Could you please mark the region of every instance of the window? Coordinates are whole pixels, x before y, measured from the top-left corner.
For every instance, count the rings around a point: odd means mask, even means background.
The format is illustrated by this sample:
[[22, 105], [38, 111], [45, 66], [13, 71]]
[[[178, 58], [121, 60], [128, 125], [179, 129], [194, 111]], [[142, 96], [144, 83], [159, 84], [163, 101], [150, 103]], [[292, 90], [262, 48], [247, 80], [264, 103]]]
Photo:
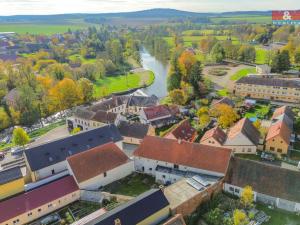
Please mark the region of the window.
[[233, 187], [229, 187], [229, 190], [233, 192], [234, 190], [234, 188]]
[[152, 168], [149, 168], [150, 171], [152, 171]]
[[277, 151], [278, 153], [282, 153], [282, 149], [278, 148]]
[[49, 203], [48, 208], [50, 208], [54, 205], [50, 204]]
[[251, 152], [251, 148], [248, 148], [248, 152]]
[[162, 175], [163, 179], [165, 179], [167, 177], [164, 175]]
[[175, 164], [174, 165], [174, 169], [179, 169], [179, 166]]
[[38, 212], [41, 212], [41, 208], [40, 209], [39, 207]]
[[107, 175], [107, 172], [104, 172], [104, 177], [108, 176]]
[[27, 217], [32, 216], [32, 212], [31, 212], [27, 214], [29, 216]]
[[13, 224], [18, 224], [20, 222], [18, 218], [17, 220], [15, 220], [14, 219]]
[[239, 189], [236, 188], [235, 191], [235, 193], [239, 193], [240, 192]]
[[55, 170], [53, 168], [51, 172], [52, 174], [53, 176], [55, 174]]

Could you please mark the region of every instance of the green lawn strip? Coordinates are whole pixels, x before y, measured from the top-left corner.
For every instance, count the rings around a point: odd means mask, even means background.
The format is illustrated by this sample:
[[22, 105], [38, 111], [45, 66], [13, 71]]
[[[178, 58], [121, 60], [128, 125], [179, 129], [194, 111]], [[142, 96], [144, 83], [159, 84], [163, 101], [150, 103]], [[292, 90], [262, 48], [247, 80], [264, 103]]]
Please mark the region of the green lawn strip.
[[248, 111], [245, 115], [246, 118], [252, 118], [256, 117], [260, 119], [263, 119], [269, 114], [270, 110], [270, 106], [268, 105], [257, 105], [253, 108], [249, 110], [251, 111]]
[[139, 195], [150, 189], [155, 185], [156, 185], [155, 180], [155, 178], [147, 175], [135, 173], [131, 175], [104, 187], [104, 191], [109, 192], [113, 194], [116, 194], [128, 196], [132, 196], [134, 197]]
[[76, 60], [77, 58], [80, 59], [83, 64], [90, 63], [96, 63], [94, 62], [98, 59], [87, 59], [82, 56], [83, 55], [77, 54], [76, 54], [69, 56], [69, 59], [72, 60]]
[[254, 68], [244, 68], [246, 69], [242, 69], [237, 72], [230, 77], [230, 78], [232, 81], [236, 81], [242, 78], [243, 77], [244, 77], [251, 73], [254, 74], [252, 73], [256, 73], [256, 69]]
[[223, 97], [228, 96], [229, 93], [227, 89], [226, 88], [224, 89], [218, 90], [217, 93], [220, 97]]
[[[106, 76], [105, 78], [97, 80], [94, 84], [94, 97], [97, 98], [110, 95], [110, 94], [120, 92], [126, 91], [131, 89], [138, 88], [143, 86], [152, 84], [155, 78], [153, 72], [149, 71], [147, 71], [140, 73], [136, 73], [125, 75], [110, 76]], [[143, 76], [147, 76], [148, 80], [147, 81], [143, 81]], [[142, 85], [141, 83], [142, 80]]]
[[264, 225], [299, 225], [300, 223], [300, 216], [297, 216], [296, 214], [281, 210], [277, 209], [270, 209], [266, 206], [261, 204], [259, 204], [255, 207], [259, 210], [260, 210], [264, 211], [267, 215], [271, 217], [269, 221], [264, 223]]

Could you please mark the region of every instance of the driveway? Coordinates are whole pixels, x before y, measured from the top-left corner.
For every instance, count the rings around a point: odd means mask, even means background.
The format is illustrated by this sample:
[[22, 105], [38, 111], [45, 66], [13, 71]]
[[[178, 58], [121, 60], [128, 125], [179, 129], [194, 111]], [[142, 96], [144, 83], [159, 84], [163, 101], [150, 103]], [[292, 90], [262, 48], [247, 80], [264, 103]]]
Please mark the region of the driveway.
[[49, 142], [54, 141], [52, 140], [60, 139], [65, 137], [70, 136], [70, 135], [66, 126], [67, 125], [63, 125], [63, 126], [58, 127], [50, 131], [44, 135], [43, 135], [35, 140], [33, 143], [29, 144], [30, 149], [32, 147], [33, 147]]
[[[224, 88], [231, 90], [229, 89], [233, 89], [234, 81], [231, 81], [230, 78], [233, 75], [237, 72], [242, 69], [249, 68], [253, 68], [250, 66], [244, 65], [240, 65], [233, 67], [234, 66], [223, 65], [220, 65], [216, 66], [208, 66], [204, 67], [203, 71], [203, 75], [214, 83], [216, 91]], [[209, 75], [209, 71], [214, 68], [228, 68], [227, 73], [226, 75], [222, 76]]]

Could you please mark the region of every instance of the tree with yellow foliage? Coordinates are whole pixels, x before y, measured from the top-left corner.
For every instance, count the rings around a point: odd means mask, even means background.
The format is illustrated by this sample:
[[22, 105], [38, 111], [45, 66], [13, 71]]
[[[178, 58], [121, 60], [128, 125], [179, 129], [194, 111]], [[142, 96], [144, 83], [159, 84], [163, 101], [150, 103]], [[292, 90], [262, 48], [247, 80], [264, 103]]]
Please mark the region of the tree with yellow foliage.
[[251, 186], [248, 186], [244, 187], [242, 191], [240, 200], [242, 204], [245, 208], [250, 207], [252, 206], [254, 199], [254, 194], [253, 190]]
[[248, 223], [248, 219], [246, 215], [243, 211], [236, 209], [233, 214], [233, 217], [234, 225], [247, 225]]
[[218, 105], [212, 108], [210, 112], [210, 115], [217, 118], [218, 124], [220, 126], [223, 128], [227, 128], [234, 124], [234, 123], [239, 117], [236, 111], [230, 106], [226, 104], [218, 104]]

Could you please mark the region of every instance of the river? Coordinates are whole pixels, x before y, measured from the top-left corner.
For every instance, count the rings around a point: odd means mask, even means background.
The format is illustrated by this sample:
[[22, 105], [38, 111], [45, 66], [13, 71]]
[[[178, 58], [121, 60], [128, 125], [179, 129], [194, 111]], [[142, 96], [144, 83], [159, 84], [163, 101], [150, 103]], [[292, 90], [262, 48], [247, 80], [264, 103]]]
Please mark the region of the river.
[[153, 71], [155, 76], [155, 80], [153, 84], [150, 86], [146, 88], [141, 89], [143, 92], [150, 96], [151, 95], [155, 95], [159, 98], [163, 98], [163, 97], [167, 96], [167, 77], [169, 66], [165, 64], [158, 60], [153, 56], [144, 48], [140, 51], [142, 66], [144, 69]]

